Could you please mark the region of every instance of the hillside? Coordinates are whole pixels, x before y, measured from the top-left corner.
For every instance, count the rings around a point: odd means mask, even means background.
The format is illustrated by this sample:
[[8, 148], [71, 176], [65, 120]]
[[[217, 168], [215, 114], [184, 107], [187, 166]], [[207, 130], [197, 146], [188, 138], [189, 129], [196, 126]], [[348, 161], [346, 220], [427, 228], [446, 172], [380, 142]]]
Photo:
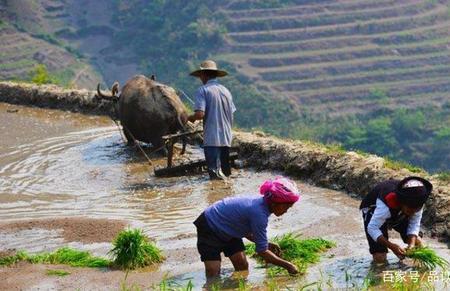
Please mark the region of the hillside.
[[450, 17], [449, 0], [280, 0], [188, 1], [98, 0], [0, 0], [0, 33], [3, 40], [0, 45], [0, 79], [27, 79], [36, 63], [45, 63], [50, 73], [63, 79], [64, 83], [92, 89], [98, 81], [110, 85], [115, 79], [123, 83], [135, 73], [156, 74], [157, 79], [192, 95], [200, 83], [187, 74], [204, 58], [214, 58], [232, 74], [223, 80], [235, 97], [237, 127], [258, 128], [280, 136], [340, 144], [347, 149], [366, 151], [411, 163], [432, 171], [448, 171], [450, 163], [450, 85], [448, 75], [450, 68]]
[[91, 1], [83, 0], [79, 1], [65, 0], [2, 0], [0, 4], [1, 28], [0, 33], [3, 40], [0, 45], [0, 59], [2, 64], [0, 74], [0, 79], [27, 79], [35, 64], [45, 64], [51, 74], [62, 77], [62, 84], [84, 88], [93, 88], [104, 79], [108, 82], [119, 80], [123, 82], [138, 71], [137, 56], [123, 48], [111, 47], [111, 39], [115, 30], [112, 20], [113, 12], [109, 1]]
[[41, 64], [45, 65], [49, 72], [62, 84], [68, 86], [89, 87], [95, 85], [101, 77], [89, 63], [84, 59], [71, 47], [58, 40], [49, 32], [49, 28], [59, 26], [58, 19], [65, 17], [59, 14], [58, 1], [43, 1], [39, 3], [35, 1], [5, 1], [0, 1], [0, 33], [2, 40], [0, 44], [0, 79], [29, 80], [36, 65]]
[[290, 112], [286, 112], [285, 129], [275, 133], [287, 136], [339, 143], [348, 149], [358, 149], [409, 162], [426, 168], [432, 171], [450, 169], [450, 85], [448, 76], [450, 71], [450, 10], [448, 1], [412, 0], [386, 0], [374, 1], [362, 0], [314, 1], [294, 0], [290, 1], [279, 1], [277, 7], [263, 7], [264, 1], [234, 1], [225, 8], [227, 33], [226, 44], [219, 57], [222, 61], [234, 64], [235, 68], [262, 91], [267, 93], [276, 103], [287, 102], [292, 105]]
[[[221, 57], [238, 65], [239, 70], [272, 93], [288, 97], [312, 114], [325, 114], [336, 116], [360, 113], [376, 110], [387, 105], [391, 108], [415, 108], [427, 105], [441, 106], [449, 101], [450, 42], [449, 9], [447, 1], [410, 0], [350, 1], [295, 1], [301, 3], [273, 9], [242, 9], [230, 7], [225, 11], [228, 18], [228, 50]], [[382, 91], [388, 97], [382, 101], [376, 96], [375, 91]]]

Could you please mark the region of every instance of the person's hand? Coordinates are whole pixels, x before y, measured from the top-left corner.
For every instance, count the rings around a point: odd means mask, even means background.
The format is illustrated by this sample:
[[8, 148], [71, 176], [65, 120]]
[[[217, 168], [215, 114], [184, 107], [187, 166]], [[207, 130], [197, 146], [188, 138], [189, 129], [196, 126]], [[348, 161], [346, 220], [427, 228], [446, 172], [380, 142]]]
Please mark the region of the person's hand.
[[286, 269], [289, 273], [289, 274], [293, 275], [298, 274], [298, 268], [293, 264], [292, 263], [288, 263], [288, 266], [287, 264]]
[[278, 244], [274, 243], [270, 243], [269, 241], [268, 248], [272, 253], [273, 253], [279, 257], [280, 257], [282, 253], [281, 249]]
[[406, 255], [405, 249], [396, 244], [393, 244], [391, 248], [390, 248], [399, 259], [404, 259], [405, 257], [405, 253]]
[[195, 116], [194, 115], [190, 115], [189, 117], [188, 115], [188, 121], [192, 123], [196, 122], [195, 121]]

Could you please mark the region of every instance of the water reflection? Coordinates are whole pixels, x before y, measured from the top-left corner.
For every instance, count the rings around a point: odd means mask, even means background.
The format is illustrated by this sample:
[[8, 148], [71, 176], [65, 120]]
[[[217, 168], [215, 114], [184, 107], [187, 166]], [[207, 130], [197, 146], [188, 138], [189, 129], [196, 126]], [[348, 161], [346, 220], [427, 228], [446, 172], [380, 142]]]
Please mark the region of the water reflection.
[[[130, 148], [125, 145], [115, 127], [104, 127], [73, 132], [55, 137], [45, 138], [22, 144], [0, 155], [0, 220], [5, 222], [18, 219], [47, 218], [73, 216], [84, 216], [96, 218], [116, 218], [128, 221], [134, 226], [142, 227], [147, 235], [155, 239], [165, 252], [169, 253], [169, 260], [157, 269], [172, 274], [171, 281], [182, 285], [191, 279], [197, 287], [205, 283], [202, 264], [198, 259], [195, 249], [195, 229], [192, 222], [207, 206], [225, 197], [240, 195], [258, 195], [258, 187], [263, 181], [276, 175], [272, 172], [255, 172], [251, 170], [236, 170], [229, 181], [210, 181], [205, 174], [172, 178], [154, 178], [153, 167], [149, 165], [137, 148]], [[265, 268], [261, 268], [251, 259], [251, 273], [245, 279], [233, 277], [230, 263], [224, 259], [224, 269], [220, 283], [224, 288], [235, 288], [240, 281], [253, 286], [274, 281], [278, 284], [295, 288], [311, 282], [326, 282], [330, 277], [336, 286], [346, 287], [345, 273], [352, 274], [352, 280], [360, 284], [370, 270], [371, 265], [358, 208], [358, 201], [343, 193], [316, 187], [298, 182], [303, 195], [301, 201], [280, 218], [271, 217], [269, 225], [269, 236], [291, 232], [302, 233], [306, 236], [321, 236], [337, 242], [338, 246], [327, 253], [320, 264], [311, 267], [307, 276], [299, 278], [279, 276], [271, 280]], [[62, 243], [58, 236], [47, 231], [26, 231], [15, 234], [0, 234], [10, 245], [17, 249], [45, 250], [46, 246], [56, 247]], [[153, 166], [164, 166], [166, 160], [162, 157], [152, 156]], [[102, 253], [107, 248], [105, 244], [87, 246], [92, 251]], [[200, 148], [190, 148], [189, 155], [194, 158], [203, 156]], [[188, 253], [188, 258], [181, 260], [171, 252]], [[442, 254], [450, 255], [444, 245], [436, 244]], [[148, 152], [152, 149], [145, 147]]]

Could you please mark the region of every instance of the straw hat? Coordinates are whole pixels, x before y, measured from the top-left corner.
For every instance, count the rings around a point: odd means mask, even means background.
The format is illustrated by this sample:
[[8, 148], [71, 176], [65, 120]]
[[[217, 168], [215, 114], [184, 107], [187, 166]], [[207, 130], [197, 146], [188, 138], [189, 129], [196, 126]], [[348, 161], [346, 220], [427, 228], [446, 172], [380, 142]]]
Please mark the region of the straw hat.
[[216, 71], [217, 73], [217, 77], [223, 77], [229, 74], [227, 72], [222, 70], [218, 70], [217, 65], [214, 61], [210, 60], [207, 60], [203, 62], [200, 65], [199, 69], [190, 73], [191, 76], [199, 77], [201, 71]]

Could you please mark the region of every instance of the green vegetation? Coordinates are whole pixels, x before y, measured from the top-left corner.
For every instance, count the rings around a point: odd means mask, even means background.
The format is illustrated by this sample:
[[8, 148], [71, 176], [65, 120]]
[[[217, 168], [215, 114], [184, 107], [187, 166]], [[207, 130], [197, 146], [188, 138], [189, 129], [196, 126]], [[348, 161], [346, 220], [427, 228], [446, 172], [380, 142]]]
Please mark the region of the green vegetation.
[[[155, 74], [157, 79], [191, 95], [202, 83], [188, 74], [203, 60], [209, 58], [220, 59], [219, 65], [231, 73], [221, 80], [232, 92], [237, 109], [235, 116], [236, 126], [245, 129], [258, 129], [277, 136], [340, 145], [332, 146], [328, 150], [357, 150], [388, 157], [387, 166], [396, 169], [405, 166], [412, 171], [420, 171], [419, 166], [433, 173], [449, 170], [450, 158], [450, 103], [441, 107], [429, 105], [428, 99], [448, 93], [445, 76], [450, 60], [445, 48], [449, 40], [445, 24], [448, 20], [443, 3], [433, 0], [422, 3], [394, 5], [393, 10], [381, 15], [379, 10], [385, 8], [374, 3], [344, 4], [340, 8], [317, 12], [313, 18], [300, 12], [297, 18], [288, 8], [300, 2], [292, 0], [240, 0], [225, 4], [219, 0], [164, 1], [113, 0], [111, 6], [115, 28], [111, 46], [114, 50], [128, 49], [135, 57], [132, 61], [140, 64], [139, 71], [147, 75]], [[86, 27], [79, 29], [63, 28], [54, 34], [38, 30], [33, 35], [63, 48], [78, 57], [82, 57], [81, 53], [57, 37], [66, 35], [74, 36], [82, 31], [87, 35], [90, 31], [87, 22]], [[35, 83], [55, 83], [67, 86], [74, 74], [69, 70], [51, 73], [41, 69], [34, 71]], [[252, 33], [266, 28], [293, 29], [293, 34], [301, 33], [302, 28], [312, 26], [324, 27], [301, 41], [269, 31], [258, 35]], [[274, 66], [291, 65], [296, 56], [300, 56], [305, 63], [293, 71], [261, 72], [269, 60]], [[252, 60], [259, 63], [250, 70], [266, 81], [255, 83], [254, 79], [247, 77], [236, 64]], [[297, 79], [300, 90], [288, 98], [268, 86], [283, 86]], [[362, 114], [345, 113], [336, 117], [328, 115], [327, 111], [340, 110], [333, 108], [354, 108], [359, 101]], [[281, 8], [279, 14], [272, 10], [273, 19], [264, 16], [262, 11], [226, 14], [244, 9]], [[310, 113], [319, 100], [306, 100], [309, 95], [314, 98], [328, 95], [330, 103], [326, 106], [320, 103], [321, 113]], [[30, 59], [0, 65], [0, 70], [34, 65]], [[225, 42], [227, 27], [234, 32], [247, 31], [246, 36], [229, 36], [231, 47]], [[399, 109], [408, 101], [414, 102], [414, 109]], [[334, 101], [334, 95], [349, 95], [347, 99]], [[406, 91], [404, 86], [417, 86], [417, 90]], [[341, 13], [346, 5], [353, 7], [347, 13]], [[23, 23], [12, 23], [24, 32]], [[300, 105], [295, 98], [296, 93], [303, 98]], [[318, 9], [323, 3], [309, 3], [309, 9], [316, 4]], [[269, 43], [265, 44], [259, 42], [264, 35]], [[302, 72], [304, 65], [312, 65], [306, 72]], [[339, 26], [351, 23], [353, 28]], [[355, 46], [347, 44], [351, 40], [356, 41]], [[401, 164], [391, 162], [392, 160], [406, 162]], [[288, 11], [289, 18], [281, 17]], [[333, 29], [328, 24], [337, 24]], [[389, 15], [385, 23], [381, 20]], [[420, 88], [421, 83], [428, 88]], [[254, 52], [262, 57], [256, 58]]]
[[429, 270], [433, 270], [439, 267], [445, 270], [449, 267], [449, 262], [443, 258], [437, 255], [435, 251], [428, 247], [420, 247], [416, 248], [409, 249], [406, 253], [406, 257], [413, 259], [415, 263], [419, 265], [419, 267], [424, 268]]
[[2, 29], [8, 26], [7, 22], [3, 20], [0, 19], [0, 29]]
[[25, 252], [19, 252], [12, 256], [5, 257], [0, 259], [0, 266], [8, 266], [16, 263], [20, 261], [27, 261], [35, 264], [39, 263], [44, 264], [64, 264], [69, 265], [75, 267], [88, 267], [95, 268], [108, 267], [112, 263], [108, 260], [98, 257], [94, 257], [88, 252], [76, 250], [67, 247], [63, 247], [51, 253], [40, 253], [33, 255], [28, 254]]
[[18, 252], [14, 255], [10, 256], [0, 257], [0, 266], [9, 266], [15, 264], [20, 261], [26, 260], [28, 257], [28, 255], [24, 252]]
[[[335, 246], [333, 242], [328, 241], [321, 238], [304, 239], [300, 239], [300, 236], [289, 233], [279, 237], [275, 237], [272, 241], [280, 246], [282, 252], [281, 257], [295, 264], [298, 268], [301, 274], [305, 273], [308, 265], [309, 264], [317, 263], [319, 261], [321, 253]], [[256, 254], [254, 244], [246, 244], [246, 254], [250, 256], [255, 256]], [[275, 267], [275, 274], [283, 270], [279, 267]]]
[[238, 9], [252, 9], [273, 8], [278, 8], [297, 3], [293, 0], [252, 0], [250, 1], [236, 1], [236, 3], [232, 4], [231, 8]]
[[[177, 283], [170, 280], [165, 279], [161, 281], [158, 287], [159, 287], [159, 291], [191, 291], [195, 290], [194, 287], [194, 286], [191, 280], [189, 280], [185, 286], [183, 286]], [[153, 287], [152, 290], [157, 290], [157, 288]]]
[[147, 266], [156, 263], [162, 262], [163, 258], [161, 252], [142, 232], [142, 230], [136, 229], [133, 230], [129, 229], [120, 232], [113, 242], [113, 248], [110, 252], [114, 259], [114, 264], [126, 270], [134, 269]]
[[37, 65], [36, 65], [32, 73], [33, 74], [31, 78], [32, 82], [39, 85], [52, 83], [51, 77], [50, 76], [45, 65], [41, 64]]
[[[114, 21], [118, 25], [118, 30], [114, 37], [114, 44], [119, 47], [124, 46], [132, 50], [138, 55], [142, 70], [148, 75], [155, 74], [158, 80], [171, 84], [188, 92], [196, 87], [193, 77], [189, 77], [189, 72], [211, 53], [217, 50], [222, 43], [222, 39], [226, 30], [225, 26], [221, 25], [221, 20], [225, 17], [214, 9], [223, 2], [216, 0], [202, 1], [198, 0], [188, 1], [177, 0], [171, 1], [139, 1], [115, 0]], [[131, 29], [133, 33], [129, 34]]]
[[78, 64], [50, 73], [47, 68], [44, 64], [37, 64], [30, 73], [30, 78], [31, 82], [39, 85], [48, 84], [54, 84], [65, 87], [69, 86], [72, 79], [75, 75], [74, 71], [81, 70], [82, 66]]
[[113, 261], [98, 257], [92, 256], [89, 252], [76, 250], [66, 247], [61, 248], [51, 253], [45, 252], [31, 255], [23, 251], [18, 252], [14, 255], [10, 256], [0, 257], [0, 266], [9, 266], [21, 261], [27, 261], [31, 263], [52, 264], [64, 264], [75, 267], [85, 267], [98, 268], [116, 266], [128, 270], [146, 266], [162, 261], [163, 257], [160, 250], [138, 229], [126, 230], [120, 232], [113, 242], [113, 249], [109, 252], [115, 257]]
[[15, 68], [23, 68], [32, 66], [36, 64], [35, 60], [23, 59], [22, 60], [16, 61], [16, 62], [0, 64], [0, 69], [5, 70]]
[[441, 172], [443, 173], [439, 173], [437, 176], [438, 179], [444, 182], [450, 182], [450, 172]]
[[400, 161], [394, 161], [391, 159], [387, 157], [385, 157], [384, 160], [385, 160], [384, 165], [386, 167], [394, 170], [407, 169], [413, 173], [426, 173], [425, 170], [419, 167], [416, 167], [408, 163]]
[[[310, 124], [314, 129], [315, 134], [312, 138], [319, 141], [336, 142], [342, 144], [346, 150], [359, 150], [387, 157], [386, 166], [395, 169], [406, 168], [413, 172], [423, 172], [422, 167], [432, 172], [447, 170], [450, 160], [449, 142], [450, 138], [447, 134], [447, 125], [450, 120], [450, 108], [439, 109], [430, 107], [417, 110], [395, 109], [382, 109], [369, 115], [344, 118], [338, 118], [329, 124], [319, 121]], [[401, 162], [392, 162], [394, 160]]]
[[50, 276], [54, 275], [55, 276], [66, 276], [70, 274], [70, 272], [63, 270], [47, 270], [46, 274]]

